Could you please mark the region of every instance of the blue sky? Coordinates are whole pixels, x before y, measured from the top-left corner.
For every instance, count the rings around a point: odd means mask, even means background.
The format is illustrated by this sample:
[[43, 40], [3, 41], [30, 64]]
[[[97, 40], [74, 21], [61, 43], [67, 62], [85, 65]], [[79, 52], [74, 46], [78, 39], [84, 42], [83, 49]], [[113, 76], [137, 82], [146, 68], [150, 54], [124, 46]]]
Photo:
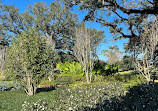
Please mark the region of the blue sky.
[[[105, 39], [107, 40], [107, 43], [101, 43], [100, 46], [97, 51], [98, 56], [100, 60], [102, 60], [106, 61], [107, 59], [107, 58], [103, 56], [102, 51], [103, 50], [107, 50], [109, 46], [111, 46], [112, 45], [112, 41], [108, 41], [111, 39], [112, 39], [112, 34], [110, 34], [110, 32], [107, 27], [100, 27], [102, 26], [98, 23], [94, 22], [88, 22], [87, 20], [86, 25], [88, 27], [96, 28], [97, 30], [101, 30], [105, 32], [105, 37], [106, 35]], [[19, 8], [19, 12], [23, 12], [27, 9], [27, 5], [29, 4], [33, 4], [35, 2], [42, 2], [42, 1], [46, 2], [47, 6], [48, 5], [53, 1], [55, 0], [1, 0], [4, 6], [5, 5], [13, 5], [18, 8]], [[123, 48], [123, 44], [128, 42], [128, 39], [123, 39], [115, 41], [115, 44], [114, 45], [117, 45], [120, 49], [120, 51], [124, 51]], [[77, 13], [80, 21], [82, 21], [84, 17], [86, 14], [85, 12], [79, 11], [77, 7], [75, 7], [73, 11], [71, 11]]]

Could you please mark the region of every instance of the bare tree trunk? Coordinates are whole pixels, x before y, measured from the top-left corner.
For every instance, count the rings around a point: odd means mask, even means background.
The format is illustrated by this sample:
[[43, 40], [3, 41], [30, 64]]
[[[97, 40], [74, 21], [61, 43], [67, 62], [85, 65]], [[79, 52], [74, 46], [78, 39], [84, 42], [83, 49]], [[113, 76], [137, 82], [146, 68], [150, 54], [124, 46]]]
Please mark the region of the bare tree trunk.
[[142, 34], [143, 36], [141, 38], [141, 47], [142, 57], [143, 65], [140, 64], [138, 60], [136, 66], [137, 70], [138, 68], [139, 73], [141, 73], [146, 79], [148, 83], [150, 82], [151, 78], [151, 72], [154, 71], [155, 71], [155, 67], [152, 65], [151, 64], [149, 60], [149, 59], [153, 61], [154, 52], [155, 52], [157, 44], [158, 44], [158, 37], [157, 22], [158, 24], [157, 20], [153, 22], [151, 27], [147, 26], [150, 24], [148, 24], [148, 20], [146, 20], [147, 24], [146, 23], [144, 28], [145, 30], [143, 34]]
[[88, 84], [91, 83], [92, 79], [92, 72], [94, 65], [94, 55], [91, 53], [95, 53], [96, 49], [95, 47], [93, 50], [92, 45], [95, 45], [90, 41], [92, 41], [94, 36], [95, 36], [95, 34], [93, 35], [92, 36], [89, 29], [84, 27], [79, 27], [81, 28], [76, 29], [76, 41], [73, 51], [74, 49], [74, 54], [75, 56], [81, 64], [85, 74], [87, 81]]
[[1, 49], [1, 52], [0, 63], [1, 61], [0, 65], [1, 79], [3, 80], [5, 78], [4, 71], [4, 67], [6, 55], [6, 48], [5, 47]]
[[88, 70], [85, 71], [87, 83], [90, 84], [89, 73], [88, 75]]
[[29, 74], [30, 73], [26, 72], [27, 82], [27, 92], [26, 93], [30, 96], [34, 94], [34, 88], [32, 83], [32, 79]]
[[[50, 45], [52, 49], [52, 51], [55, 51], [55, 47], [56, 43], [55, 45], [55, 40], [52, 39], [52, 35], [51, 37], [48, 33], [46, 33], [47, 43], [47, 45]], [[53, 74], [54, 70], [53, 72], [53, 67], [52, 65], [52, 69], [50, 73], [52, 73], [48, 76], [48, 80], [51, 81], [52, 81]]]

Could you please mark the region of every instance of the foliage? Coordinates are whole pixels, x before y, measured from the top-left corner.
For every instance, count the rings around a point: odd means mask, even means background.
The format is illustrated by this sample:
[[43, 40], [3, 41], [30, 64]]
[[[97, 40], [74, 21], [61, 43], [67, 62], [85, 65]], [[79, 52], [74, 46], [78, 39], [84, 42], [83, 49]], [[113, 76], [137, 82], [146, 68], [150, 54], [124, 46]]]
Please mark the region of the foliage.
[[141, 75], [137, 73], [131, 72], [130, 73], [122, 74], [123, 75], [119, 74], [115, 74], [113, 77], [113, 75], [105, 76], [105, 77], [104, 81], [107, 82], [112, 82], [112, 83], [117, 81], [122, 83], [128, 91], [130, 87], [131, 89], [132, 87], [137, 85], [140, 84], [145, 84], [146, 83], [146, 79]]
[[123, 52], [120, 52], [118, 47], [117, 46], [116, 46], [109, 47], [109, 50], [103, 50], [104, 52], [104, 56], [108, 58], [107, 63], [111, 65], [115, 65], [119, 60], [120, 62], [120, 57], [122, 53]]
[[104, 74], [108, 75], [111, 75], [117, 72], [118, 72], [119, 65], [111, 65], [107, 64], [105, 67], [105, 71], [106, 73]]
[[95, 29], [87, 28], [86, 27], [84, 22], [82, 22], [81, 25], [79, 25], [76, 29], [75, 44], [73, 48], [74, 55], [78, 61], [79, 61], [81, 65], [83, 70], [86, 77], [87, 83], [91, 83], [92, 71], [94, 67], [94, 62], [97, 58], [97, 53], [96, 55], [97, 48], [105, 36], [103, 31], [99, 31]]
[[73, 84], [77, 82], [85, 82], [86, 80], [86, 78], [84, 76], [80, 75], [65, 74], [61, 74], [61, 75], [58, 74], [54, 76], [56, 77], [53, 78], [53, 81], [43, 80], [41, 81], [40, 86], [41, 84], [45, 85], [43, 84], [55, 86], [60, 85], [69, 85]]
[[134, 58], [130, 56], [124, 55], [126, 56], [123, 56], [122, 60], [117, 63], [120, 67], [119, 66], [119, 71], [124, 71], [133, 70], [135, 68], [134, 63]]
[[[93, 21], [101, 23], [102, 26], [109, 27], [110, 32], [118, 35], [114, 38], [116, 39], [125, 38], [134, 39], [137, 41], [139, 41], [135, 39], [138, 39], [140, 36], [139, 32], [143, 31], [142, 25], [143, 23], [144, 18], [147, 18], [152, 16], [156, 16], [157, 12], [158, 13], [157, 9], [158, 10], [157, 0], [150, 1], [146, 0], [142, 1], [133, 0], [135, 1], [127, 0], [129, 1], [123, 0], [119, 1], [115, 0], [80, 0], [62, 0], [70, 7], [74, 7], [72, 6], [78, 5], [80, 10], [87, 12], [85, 17], [84, 20], [91, 21]], [[154, 14], [149, 16], [148, 17], [149, 14]]]
[[126, 95], [126, 96], [121, 97], [120, 100], [114, 99], [113, 100], [109, 106], [109, 108], [104, 105], [105, 106], [101, 106], [106, 110], [111, 109], [119, 111], [123, 111], [121, 110], [126, 109], [126, 111], [153, 111], [158, 109], [157, 102], [158, 85], [157, 84], [153, 85], [148, 85], [144, 84], [142, 85], [134, 86], [134, 87], [130, 89]]
[[92, 72], [93, 74], [102, 75], [105, 73], [105, 69], [106, 63], [102, 61], [98, 61], [100, 60], [96, 61]]
[[84, 73], [82, 69], [81, 64], [78, 62], [69, 62], [61, 63], [61, 62], [57, 64], [56, 67], [57, 68], [59, 69], [61, 74], [65, 74], [78, 75], [83, 75]]
[[[111, 111], [113, 110], [122, 111], [122, 109], [126, 108], [130, 110], [131, 106], [138, 106], [140, 105], [139, 100], [141, 103], [141, 105], [146, 104], [148, 103], [142, 101], [147, 101], [151, 100], [150, 97], [156, 97], [153, 95], [157, 95], [156, 86], [152, 88], [149, 87], [144, 85], [140, 86], [136, 86], [137, 84], [141, 84], [140, 79], [142, 79], [141, 75], [127, 74], [122, 75], [108, 76], [104, 77], [104, 79], [105, 83], [97, 81], [96, 81], [92, 84], [86, 84], [81, 81], [71, 84], [73, 85], [67, 86], [63, 86], [52, 91], [46, 92], [40, 92], [33, 96], [26, 96], [23, 90], [14, 91], [10, 91], [0, 92], [0, 108], [3, 110], [19, 110], [33, 108], [39, 109], [41, 107], [47, 107], [47, 110], [70, 110], [68, 109], [77, 110], [95, 110], [93, 111], [104, 110]], [[152, 90], [152, 93], [148, 93], [153, 96], [146, 95], [147, 93], [144, 92], [148, 90]], [[152, 103], [157, 101], [152, 99]], [[37, 103], [39, 106], [38, 108], [36, 105]], [[150, 107], [155, 108], [154, 104], [153, 107], [152, 106]], [[145, 105], [147, 109], [148, 105]], [[131, 101], [130, 103], [127, 101]], [[140, 89], [142, 88], [143, 90]], [[127, 95], [122, 95], [125, 94]]]
[[22, 103], [22, 111], [27, 111], [25, 110], [30, 111], [35, 111], [33, 110], [42, 111], [48, 111], [49, 109], [48, 108], [48, 104], [43, 100], [39, 99], [38, 101], [34, 103], [34, 101], [31, 105], [27, 102], [25, 100], [23, 105]]
[[[63, 87], [57, 90], [56, 100], [52, 101], [52, 104], [51, 109], [54, 110], [78, 110], [82, 111], [85, 110], [89, 110], [95, 107], [96, 107], [97, 103], [103, 102], [104, 100], [119, 96], [123, 93], [123, 87], [119, 85], [121, 84], [115, 83], [116, 84], [111, 84], [99, 85], [80, 87], [76, 85], [72, 88], [67, 87]], [[30, 104], [31, 107], [35, 105], [34, 104]], [[87, 108], [88, 107], [90, 108]]]
[[55, 63], [63, 62], [61, 63], [70, 62], [74, 62], [76, 59], [73, 54], [72, 54], [69, 52], [65, 53], [67, 52], [60, 51], [59, 53], [58, 51], [57, 61], [56, 59], [57, 62]]
[[140, 42], [141, 50], [141, 54], [140, 54], [142, 61], [143, 64], [142, 65], [138, 59], [137, 58], [135, 64], [136, 68], [139, 72], [142, 75], [146, 78], [149, 83], [151, 79], [151, 77], [152, 72], [154, 72], [156, 67], [157, 67], [155, 62], [157, 62], [157, 60], [155, 60], [155, 59], [157, 55], [155, 52], [157, 51], [156, 48], [158, 44], [158, 35], [157, 37], [158, 33], [158, 30], [156, 29], [158, 25], [157, 23], [158, 23], [157, 17], [154, 22], [148, 23], [148, 20], [145, 20], [144, 27], [144, 32], [142, 34]]
[[38, 85], [39, 84], [41, 79], [44, 78], [45, 75], [49, 74], [52, 62], [53, 57], [53, 53], [50, 47], [46, 44], [46, 40], [38, 31], [34, 29], [30, 29], [30, 30], [23, 32], [22, 35], [19, 35], [18, 40], [13, 41], [13, 44], [9, 47], [8, 52], [6, 66], [6, 73], [8, 76], [18, 80], [23, 84], [26, 89], [26, 92], [31, 95], [35, 93]]
[[48, 40], [48, 44], [52, 46], [53, 49], [71, 49], [74, 43], [72, 38], [74, 37], [74, 28], [76, 25], [77, 20], [77, 16], [75, 13], [71, 13], [69, 8], [65, 6], [64, 5], [63, 3], [58, 1], [55, 1], [48, 5], [47, 4], [43, 2], [38, 2], [34, 3], [34, 5], [29, 4], [29, 7], [22, 13], [20, 13], [18, 8], [16, 8], [13, 4], [12, 6], [0, 4], [0, 9], [2, 13], [0, 13], [0, 20], [1, 22], [0, 33], [4, 39], [8, 40], [7, 41], [13, 38], [15, 38], [24, 31], [29, 29], [30, 27], [32, 28], [35, 26], [37, 30], [41, 32], [44, 36], [46, 36]]

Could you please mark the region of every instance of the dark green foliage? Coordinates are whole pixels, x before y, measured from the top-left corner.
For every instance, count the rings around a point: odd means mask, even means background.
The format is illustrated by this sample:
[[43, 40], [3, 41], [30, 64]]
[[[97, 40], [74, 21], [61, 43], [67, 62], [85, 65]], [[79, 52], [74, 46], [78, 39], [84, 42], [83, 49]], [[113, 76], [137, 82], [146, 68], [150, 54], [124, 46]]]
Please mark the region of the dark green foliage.
[[105, 73], [105, 69], [106, 63], [103, 61], [98, 60], [98, 61], [95, 62], [94, 64], [95, 64], [92, 72], [93, 74], [102, 75]]
[[[49, 107], [54, 109], [52, 110], [57, 110], [57, 108], [64, 110], [68, 109], [70, 108], [74, 110], [87, 111], [153, 111], [158, 109], [157, 102], [158, 90], [158, 86], [157, 84], [153, 85], [146, 85], [146, 84], [135, 86], [128, 91], [124, 91], [124, 87], [122, 86], [118, 83], [113, 83], [115, 84], [104, 84], [107, 86], [101, 85], [87, 86], [83, 87], [75, 86], [75, 88], [73, 89], [69, 87], [64, 87], [57, 90], [56, 100], [53, 101]], [[34, 104], [30, 102], [29, 102], [31, 106]], [[123, 94], [124, 92], [124, 96]]]
[[78, 75], [66, 75], [62, 76], [58, 76], [55, 81], [57, 85], [58, 84], [62, 84], [66, 85], [79, 81], [85, 82], [86, 81], [84, 76]]
[[36, 92], [36, 89], [42, 78], [49, 74], [53, 60], [53, 55], [54, 57], [53, 51], [52, 51], [50, 46], [48, 46], [46, 42], [46, 38], [41, 35], [36, 29], [30, 29], [30, 30], [23, 32], [22, 35], [19, 35], [18, 40], [13, 41], [12, 45], [9, 47], [7, 55], [7, 60], [5, 66], [5, 72], [7, 76], [15, 80], [16, 79], [22, 83], [22, 84], [26, 89], [27, 91], [31, 86]]
[[58, 52], [57, 63], [62, 62], [63, 63], [68, 62], [72, 62], [76, 60], [76, 59], [73, 54], [72, 54], [69, 52], [66, 53], [61, 51], [62, 52]]
[[111, 65], [107, 64], [105, 67], [105, 71], [106, 73], [104, 74], [108, 75], [111, 75], [117, 72], [118, 72], [119, 65]]
[[54, 74], [53, 77], [53, 81], [43, 80], [42, 81], [40, 84], [51, 85], [55, 86], [58, 85], [67, 85], [74, 84], [76, 82], [85, 82], [86, 80], [85, 76], [79, 75], [65, 74]]
[[134, 58], [130, 56], [125, 55], [124, 57], [123, 55], [123, 59], [117, 63], [120, 67], [119, 66], [119, 71], [124, 71], [133, 70], [135, 68], [134, 63]]
[[95, 64], [93, 71], [93, 74], [101, 75], [106, 76], [111, 75], [117, 72], [118, 72], [119, 67], [120, 66], [116, 64], [114, 65], [107, 64], [105, 63], [100, 63], [98, 60]]
[[134, 87], [129, 90], [126, 94], [127, 95], [121, 96], [118, 100], [117, 98], [113, 98], [110, 100], [106, 100], [102, 103], [99, 103], [97, 107], [92, 110], [95, 111], [99, 111], [97, 110], [106, 111], [156, 111], [158, 108], [157, 104], [158, 102], [158, 98], [157, 100], [158, 94], [158, 84], [150, 85], [143, 84], [143, 85], [134, 86]]

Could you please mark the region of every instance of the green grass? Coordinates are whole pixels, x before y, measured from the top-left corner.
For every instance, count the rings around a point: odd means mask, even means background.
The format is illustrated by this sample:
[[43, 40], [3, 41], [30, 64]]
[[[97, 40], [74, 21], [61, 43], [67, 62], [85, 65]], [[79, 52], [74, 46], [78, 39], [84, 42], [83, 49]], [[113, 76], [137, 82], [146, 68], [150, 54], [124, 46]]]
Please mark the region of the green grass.
[[87, 77], [79, 75], [65, 74], [61, 74], [59, 75], [54, 75], [53, 80], [53, 81], [44, 80], [39, 84], [50, 84], [54, 86], [57, 85], [66, 85], [71, 84], [77, 81], [81, 81], [83, 82], [87, 81], [84, 79]]
[[134, 70], [131, 70], [127, 71], [119, 72], [119, 74], [123, 75], [127, 74], [131, 74], [133, 71]]
[[46, 92], [41, 92], [32, 96], [28, 96], [24, 91], [24, 90], [18, 90], [13, 91], [6, 91], [0, 92], [0, 111], [12, 111], [17, 110], [15, 111], [20, 111], [22, 107], [22, 105], [24, 102], [25, 101], [29, 102], [30, 103], [38, 101], [40, 99], [45, 99], [49, 101], [50, 104], [51, 102], [51, 101], [55, 99], [55, 89], [54, 91]]

